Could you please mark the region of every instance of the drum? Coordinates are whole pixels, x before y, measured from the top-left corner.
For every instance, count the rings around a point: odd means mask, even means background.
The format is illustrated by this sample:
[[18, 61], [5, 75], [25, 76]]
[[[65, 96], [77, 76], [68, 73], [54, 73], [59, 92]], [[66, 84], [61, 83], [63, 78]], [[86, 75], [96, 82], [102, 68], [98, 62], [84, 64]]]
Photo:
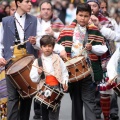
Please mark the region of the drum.
[[15, 62], [13, 62], [13, 64], [6, 70], [6, 74], [10, 79], [12, 83], [17, 90], [20, 95], [22, 98], [26, 98], [31, 97], [37, 93], [37, 84], [32, 82], [29, 76], [30, 71], [32, 66], [32, 64], [34, 60], [35, 59], [33, 55], [28, 55], [26, 56], [25, 56], [21, 58]]
[[84, 79], [82, 78], [86, 78], [90, 73], [90, 68], [87, 63], [85, 57], [81, 56], [77, 57], [71, 59], [66, 62], [65, 63], [69, 73], [69, 82], [74, 82]]
[[57, 111], [55, 110], [59, 107], [60, 103], [61, 100], [64, 94], [63, 92], [49, 86], [44, 83], [42, 87], [38, 92], [35, 97], [35, 101], [41, 104], [43, 104], [43, 106], [44, 106], [48, 109], [50, 109], [54, 111]]

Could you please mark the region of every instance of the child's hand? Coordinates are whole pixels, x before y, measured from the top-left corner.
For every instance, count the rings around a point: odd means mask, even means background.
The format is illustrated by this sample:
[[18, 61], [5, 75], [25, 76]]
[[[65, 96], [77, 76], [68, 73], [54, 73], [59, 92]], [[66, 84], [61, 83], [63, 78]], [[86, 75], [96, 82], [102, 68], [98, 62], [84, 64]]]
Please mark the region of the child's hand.
[[68, 83], [67, 85], [66, 83], [62, 85], [65, 92], [66, 91], [68, 90]]
[[43, 70], [42, 66], [41, 68], [40, 66], [38, 69], [38, 74], [41, 74]]
[[88, 42], [85, 46], [86, 50], [88, 50], [88, 51], [92, 50], [92, 45], [89, 43]]

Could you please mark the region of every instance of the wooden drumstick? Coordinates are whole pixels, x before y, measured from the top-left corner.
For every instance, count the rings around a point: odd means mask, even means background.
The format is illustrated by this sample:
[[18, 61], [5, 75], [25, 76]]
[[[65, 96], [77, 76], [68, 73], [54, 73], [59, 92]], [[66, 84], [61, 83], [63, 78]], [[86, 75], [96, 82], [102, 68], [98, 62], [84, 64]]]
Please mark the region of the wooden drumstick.
[[[46, 73], [50, 75], [55, 76], [53, 75], [48, 72], [47, 73], [44, 69], [40, 69], [42, 70]], [[35, 65], [31, 65], [33, 66], [39, 69], [41, 68]]]
[[67, 62], [70, 62], [68, 63], [73, 64], [68, 60], [70, 59], [66, 58]]
[[[10, 49], [14, 49], [14, 48], [19, 46], [22, 45], [23, 45], [29, 41], [30, 40], [27, 40], [23, 42], [16, 45], [10, 47]], [[40, 36], [36, 36], [35, 38], [39, 37]]]
[[[82, 52], [87, 48], [85, 46], [80, 52], [80, 54], [76, 57], [81, 56]], [[94, 41], [92, 39], [89, 44], [90, 44]]]
[[10, 47], [10, 49], [14, 49], [14, 48], [19, 46], [22, 45], [23, 45], [29, 41], [30, 40], [26, 40], [26, 41], [18, 44]]
[[14, 54], [12, 57], [5, 61], [8, 63], [10, 60], [13, 60], [11, 59], [16, 57]]
[[112, 79], [110, 84], [112, 85], [112, 82], [115, 81], [118, 76], [117, 74], [113, 79]]

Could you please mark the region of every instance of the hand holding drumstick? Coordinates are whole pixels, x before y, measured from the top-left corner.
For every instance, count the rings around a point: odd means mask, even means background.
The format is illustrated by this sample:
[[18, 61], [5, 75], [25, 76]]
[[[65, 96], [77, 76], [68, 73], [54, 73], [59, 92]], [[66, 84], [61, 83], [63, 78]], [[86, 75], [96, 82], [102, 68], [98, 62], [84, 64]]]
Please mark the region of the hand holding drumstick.
[[84, 50], [88, 50], [88, 51], [92, 50], [92, 44], [90, 44], [94, 41], [92, 39], [89, 44], [88, 42], [85, 46], [86, 47], [81, 50], [79, 55], [77, 56], [80, 56]]
[[[31, 65], [37, 68], [38, 70], [38, 72], [40, 75], [43, 71], [50, 75], [55, 76], [47, 72], [41, 67], [35, 66], [37, 65]], [[62, 85], [65, 92], [66, 91], [68, 90], [68, 85], [66, 80], [65, 83]]]
[[92, 46], [91, 43], [87, 43], [85, 46], [85, 49], [89, 51], [92, 50]]
[[62, 85], [65, 92], [68, 90], [68, 85], [67, 81], [64, 82], [66, 83]]
[[16, 45], [10, 47], [11, 49], [15, 49], [13, 48], [17, 47], [21, 45], [23, 45], [28, 42], [29, 42], [33, 45], [37, 44], [36, 43], [36, 38], [39, 36], [31, 36], [28, 38], [29, 39], [25, 41]]

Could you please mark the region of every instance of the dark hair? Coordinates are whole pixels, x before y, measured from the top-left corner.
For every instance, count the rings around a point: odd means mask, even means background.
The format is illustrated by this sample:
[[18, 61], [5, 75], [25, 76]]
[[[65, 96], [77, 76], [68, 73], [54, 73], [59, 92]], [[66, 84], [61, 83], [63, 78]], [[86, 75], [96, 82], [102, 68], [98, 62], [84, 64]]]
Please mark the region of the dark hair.
[[[103, 1], [106, 5], [107, 10], [108, 8], [108, 4], [107, 0], [99, 0], [100, 5], [101, 5]], [[100, 8], [102, 14], [106, 16], [110, 17], [108, 12], [106, 10], [106, 14], [105, 12], [104, 14]]]
[[55, 38], [52, 36], [49, 35], [45, 35], [41, 37], [43, 38], [40, 39], [40, 46], [44, 45], [48, 45], [51, 44], [54, 48], [55, 42]]
[[84, 12], [82, 11], [89, 12], [90, 16], [91, 14], [91, 8], [89, 4], [85, 3], [80, 3], [77, 7], [76, 14], [80, 13], [78, 12]]
[[100, 5], [102, 2], [106, 3], [106, 6], [108, 10], [108, 4], [107, 0], [99, 0]]
[[47, 3], [51, 5], [51, 10], [53, 10], [53, 6], [51, 2], [48, 0], [45, 0], [41, 1], [39, 5], [40, 8], [40, 10], [43, 3]]
[[18, 8], [17, 2], [19, 1], [20, 3], [24, 0], [15, 0], [15, 3]]

